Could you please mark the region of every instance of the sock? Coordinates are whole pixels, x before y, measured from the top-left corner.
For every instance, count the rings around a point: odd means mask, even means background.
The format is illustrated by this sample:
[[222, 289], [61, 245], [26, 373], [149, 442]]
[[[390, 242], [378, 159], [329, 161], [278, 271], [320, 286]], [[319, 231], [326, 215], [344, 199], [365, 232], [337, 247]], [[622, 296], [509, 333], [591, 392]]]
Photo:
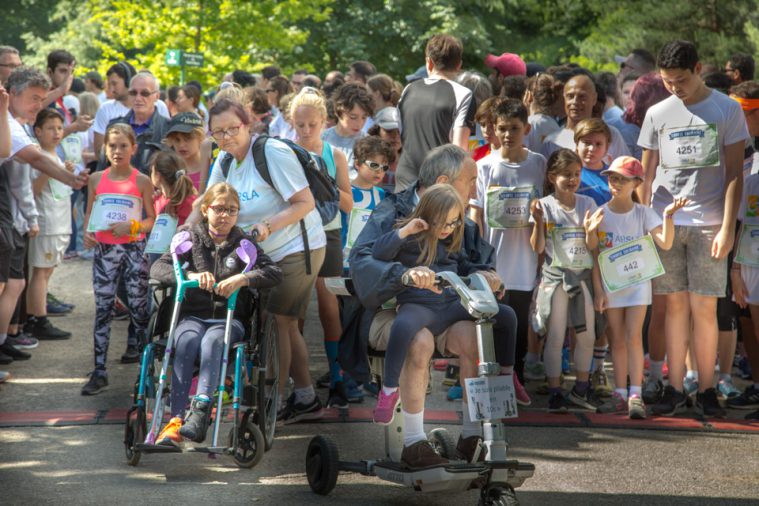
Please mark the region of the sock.
[[628, 392], [626, 388], [616, 388], [614, 391], [620, 395], [623, 399], [627, 400], [628, 396]]
[[694, 370], [688, 370], [686, 374], [686, 378], [697, 382], [698, 380], [698, 372]]
[[0, 345], [3, 345], [5, 342], [7, 338], [7, 333], [0, 333]]
[[295, 403], [306, 404], [310, 404], [315, 398], [314, 386], [310, 385], [302, 388], [295, 388], [293, 391], [295, 395]]
[[324, 345], [330, 371], [331, 387], [333, 387], [336, 382], [343, 380], [340, 367], [337, 361], [339, 343], [339, 339], [335, 341], [324, 340]]
[[584, 395], [587, 391], [589, 386], [589, 382], [587, 381], [576, 381], [575, 383], [574, 390], [577, 394], [582, 395]]
[[382, 388], [383, 393], [387, 396], [388, 396], [397, 391], [398, 389], [398, 387], [388, 387], [383, 385]]
[[500, 375], [511, 375], [513, 372], [513, 366], [501, 366], [500, 369]]
[[636, 397], [641, 398], [642, 394], [642, 388], [640, 385], [636, 386], [631, 385], [629, 391], [629, 397]]
[[482, 426], [480, 422], [471, 420], [470, 413], [469, 414], [468, 404], [462, 401], [463, 421], [462, 438], [465, 438], [473, 436], [478, 436], [482, 437]]
[[607, 353], [608, 346], [604, 346], [600, 347], [594, 347], [593, 352], [593, 371], [600, 371], [604, 370], [604, 361], [606, 357]]
[[720, 381], [731, 382], [731, 374], [720, 374], [719, 377]]
[[662, 381], [663, 379], [663, 369], [664, 361], [658, 361], [650, 360], [650, 378], [655, 381], [657, 380]]
[[420, 441], [426, 440], [426, 435], [424, 431], [424, 409], [418, 413], [412, 414], [402, 410], [404, 422], [404, 446], [407, 447]]
[[534, 364], [539, 362], [540, 361], [540, 357], [538, 353], [531, 352], [527, 352], [525, 356], [525, 363], [528, 364]]

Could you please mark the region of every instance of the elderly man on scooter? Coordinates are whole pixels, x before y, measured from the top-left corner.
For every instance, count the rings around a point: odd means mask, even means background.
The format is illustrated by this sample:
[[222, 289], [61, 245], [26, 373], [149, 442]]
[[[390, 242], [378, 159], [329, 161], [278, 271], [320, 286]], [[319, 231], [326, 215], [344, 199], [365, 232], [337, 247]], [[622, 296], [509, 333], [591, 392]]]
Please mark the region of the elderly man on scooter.
[[[395, 315], [395, 310], [382, 308], [406, 287], [402, 284], [403, 273], [418, 271], [424, 275], [424, 267], [408, 269], [398, 262], [385, 262], [372, 258], [372, 247], [377, 238], [392, 230], [397, 221], [411, 214], [425, 190], [435, 184], [450, 183], [466, 203], [477, 174], [476, 164], [462, 148], [449, 144], [431, 150], [420, 168], [418, 181], [402, 192], [389, 196], [374, 210], [351, 252], [350, 269], [355, 291], [363, 306], [375, 311], [369, 334], [369, 343], [384, 350]], [[423, 426], [424, 404], [428, 380], [429, 363], [436, 348], [443, 356], [458, 356], [460, 363], [460, 375], [462, 379], [476, 377], [478, 352], [474, 321], [459, 321], [435, 337], [425, 328], [414, 336], [405, 359], [399, 383], [404, 419], [404, 447], [401, 459], [410, 469], [444, 464], [449, 461], [436, 453], [426, 438]], [[502, 282], [492, 267], [494, 248], [482, 239], [476, 224], [466, 219], [462, 252], [471, 264], [483, 267], [481, 271], [494, 291], [502, 287]], [[465, 394], [463, 399], [464, 425], [457, 447], [458, 457], [470, 462], [482, 442], [482, 430], [479, 422], [469, 420]], [[480, 451], [479, 460], [485, 460], [484, 451]]]

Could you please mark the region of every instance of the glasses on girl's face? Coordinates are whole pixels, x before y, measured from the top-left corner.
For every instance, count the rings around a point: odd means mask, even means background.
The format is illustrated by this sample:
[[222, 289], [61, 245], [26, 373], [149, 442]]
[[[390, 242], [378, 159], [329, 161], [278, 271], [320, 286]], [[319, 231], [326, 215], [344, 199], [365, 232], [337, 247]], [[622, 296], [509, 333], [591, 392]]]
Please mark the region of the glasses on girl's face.
[[215, 214], [221, 215], [225, 214], [229, 216], [235, 216], [239, 213], [239, 209], [235, 207], [215, 206], [209, 206], [209, 209], [213, 210]]
[[454, 230], [462, 224], [462, 223], [461, 219], [457, 219], [451, 222], [445, 223], [444, 223], [442, 227], [443, 230]]
[[231, 127], [226, 129], [222, 129], [216, 130], [211, 132], [211, 136], [218, 141], [220, 141], [228, 137], [230, 138], [236, 136], [239, 132], [243, 124], [237, 125], [239, 126]]
[[373, 161], [367, 160], [366, 159], [363, 163], [367, 165], [371, 170], [377, 172], [381, 172], [379, 171], [385, 172], [389, 170], [389, 165], [387, 164], [381, 164]]

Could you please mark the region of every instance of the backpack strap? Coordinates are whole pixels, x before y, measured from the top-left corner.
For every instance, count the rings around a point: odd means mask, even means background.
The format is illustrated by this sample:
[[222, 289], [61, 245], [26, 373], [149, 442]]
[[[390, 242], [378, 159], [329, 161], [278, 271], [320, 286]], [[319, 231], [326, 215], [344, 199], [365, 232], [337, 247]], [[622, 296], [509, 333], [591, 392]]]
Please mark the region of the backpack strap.
[[[251, 148], [256, 169], [267, 184], [274, 188], [265, 154], [265, 144], [268, 138], [266, 135], [260, 135], [253, 143]], [[307, 276], [312, 273], [311, 264], [310, 248], [304, 219], [300, 219], [300, 226], [303, 243]], [[293, 149], [293, 154], [297, 157], [298, 153]]]

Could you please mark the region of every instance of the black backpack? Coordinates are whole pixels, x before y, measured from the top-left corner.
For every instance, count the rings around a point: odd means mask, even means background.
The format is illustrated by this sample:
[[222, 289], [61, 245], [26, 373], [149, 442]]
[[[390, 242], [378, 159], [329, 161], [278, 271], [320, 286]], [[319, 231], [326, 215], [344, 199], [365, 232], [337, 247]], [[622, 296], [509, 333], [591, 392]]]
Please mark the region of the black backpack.
[[[326, 225], [335, 219], [339, 210], [339, 195], [337, 183], [334, 178], [330, 176], [326, 164], [322, 158], [309, 152], [294, 142], [288, 139], [276, 139], [288, 146], [295, 154], [303, 170], [315, 201], [315, 205], [322, 219], [322, 223]], [[265, 182], [274, 188], [265, 154], [265, 143], [270, 138], [266, 135], [261, 135], [251, 144], [251, 150], [256, 168]], [[300, 226], [304, 247], [307, 274], [311, 274], [310, 249], [304, 220], [300, 220]], [[231, 154], [226, 153], [220, 163], [224, 178], [227, 179], [233, 158]]]

